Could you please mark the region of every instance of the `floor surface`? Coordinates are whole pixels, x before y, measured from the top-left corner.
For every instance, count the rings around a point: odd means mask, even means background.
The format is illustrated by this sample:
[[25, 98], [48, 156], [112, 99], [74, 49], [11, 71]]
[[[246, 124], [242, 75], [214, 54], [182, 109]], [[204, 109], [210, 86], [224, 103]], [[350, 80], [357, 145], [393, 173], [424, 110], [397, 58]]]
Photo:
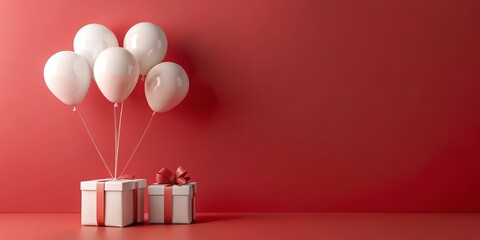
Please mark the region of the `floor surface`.
[[86, 239], [90, 240], [99, 239], [121, 240], [126, 239], [164, 239], [173, 240], [206, 239], [210, 240], [223, 239], [327, 239], [357, 240], [366, 239], [410, 239], [434, 240], [451, 239], [480, 239], [480, 214], [476, 213], [216, 213], [198, 214], [196, 223], [189, 225], [155, 225], [143, 224], [122, 228], [81, 226], [79, 213], [25, 213], [21, 214], [9, 213], [0, 213], [0, 239], [34, 239], [38, 240], [47, 239]]

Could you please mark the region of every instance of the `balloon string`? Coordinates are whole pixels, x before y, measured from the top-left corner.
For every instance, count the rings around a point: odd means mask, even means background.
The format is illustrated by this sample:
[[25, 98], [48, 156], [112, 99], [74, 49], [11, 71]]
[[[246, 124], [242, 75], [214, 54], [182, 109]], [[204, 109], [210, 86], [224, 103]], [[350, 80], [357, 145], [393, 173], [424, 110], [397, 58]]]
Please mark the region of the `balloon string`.
[[114, 176], [115, 180], [117, 177], [117, 163], [116, 159], [117, 145], [117, 133], [118, 135], [117, 128], [116, 111], [116, 109], [117, 105], [115, 104], [113, 108], [114, 118], [114, 167], [115, 165], [114, 174], [115, 172]]
[[[117, 167], [118, 166], [119, 154], [120, 143], [121, 129], [122, 125], [123, 111], [124, 104], [122, 100], [121, 107], [119, 121], [118, 131], [117, 138], [116, 147], [115, 160], [116, 169]], [[116, 170], [115, 168], [115, 172], [117, 172], [117, 168]], [[115, 177], [117, 177], [116, 175]]]
[[111, 177], [113, 178], [113, 176], [107, 164], [98, 147], [91, 134], [89, 129], [86, 124], [82, 115], [79, 110], [75, 107], [74, 107], [73, 111], [75, 111], [78, 113], [81, 120], [85, 129], [91, 140], [96, 150], [104, 165]]
[[131, 155], [125, 166], [122, 171], [120, 175], [122, 175], [124, 173], [132, 159], [138, 148], [146, 134], [147, 130], [148, 130], [155, 115], [155, 112], [153, 112], [149, 121], [140, 139]]

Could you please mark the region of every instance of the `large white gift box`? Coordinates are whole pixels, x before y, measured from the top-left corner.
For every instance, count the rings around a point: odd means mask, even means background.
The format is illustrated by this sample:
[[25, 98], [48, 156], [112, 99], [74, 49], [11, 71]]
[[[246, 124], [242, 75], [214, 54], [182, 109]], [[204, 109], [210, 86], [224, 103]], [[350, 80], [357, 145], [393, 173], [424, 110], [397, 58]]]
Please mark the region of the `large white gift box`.
[[156, 184], [148, 186], [149, 208], [149, 223], [166, 223], [189, 224], [195, 219], [195, 196], [197, 189], [197, 182], [192, 182], [180, 185], [164, 184]]
[[139, 222], [143, 222], [144, 218], [144, 189], [146, 186], [146, 179], [97, 179], [99, 180], [81, 181], [82, 200], [81, 207], [81, 224], [85, 225], [123, 227]]

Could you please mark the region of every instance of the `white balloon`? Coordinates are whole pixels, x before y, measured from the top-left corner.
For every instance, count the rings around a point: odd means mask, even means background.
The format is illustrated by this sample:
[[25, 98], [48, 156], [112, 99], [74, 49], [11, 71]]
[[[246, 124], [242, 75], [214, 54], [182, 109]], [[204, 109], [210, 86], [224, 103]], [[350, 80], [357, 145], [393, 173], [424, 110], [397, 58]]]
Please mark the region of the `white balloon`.
[[113, 47], [105, 50], [99, 54], [94, 66], [94, 72], [95, 80], [101, 92], [110, 102], [115, 103], [121, 102], [128, 97], [133, 90], [138, 81], [139, 71], [138, 63], [133, 54], [123, 48], [117, 47]]
[[123, 47], [133, 53], [137, 59], [139, 63], [140, 69], [140, 74], [144, 76], [147, 75], [148, 71], [156, 65], [162, 61], [166, 54], [168, 44], [166, 36], [163, 30], [158, 26], [152, 23], [146, 22], [142, 22], [135, 25], [129, 29], [125, 36], [124, 41]]
[[61, 51], [50, 57], [46, 63], [44, 69], [44, 76], [45, 82], [50, 91], [60, 100], [67, 105], [77, 105], [83, 100], [87, 93], [91, 82], [91, 73], [87, 61], [82, 56], [70, 51]]
[[189, 88], [189, 79], [187, 74], [181, 66], [172, 62], [164, 62], [155, 66], [149, 71], [145, 81], [145, 94], [149, 105], [152, 110], [158, 113], [166, 112], [178, 105], [187, 95]]
[[112, 31], [106, 27], [100, 24], [88, 24], [80, 29], [76, 34], [74, 40], [74, 51], [82, 56], [86, 58], [91, 70], [93, 70], [94, 63], [98, 55], [104, 50], [111, 47], [118, 47], [119, 45], [116, 37]]

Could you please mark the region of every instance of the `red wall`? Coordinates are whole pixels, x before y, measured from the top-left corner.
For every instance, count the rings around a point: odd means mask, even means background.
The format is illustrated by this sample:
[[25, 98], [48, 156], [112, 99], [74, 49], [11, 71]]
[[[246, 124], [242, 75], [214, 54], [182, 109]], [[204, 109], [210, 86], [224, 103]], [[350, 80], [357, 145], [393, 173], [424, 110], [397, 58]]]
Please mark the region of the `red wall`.
[[[76, 114], [52, 95], [43, 82], [43, 67], [48, 57], [60, 50], [72, 50], [74, 35], [79, 28], [89, 23], [101, 23], [112, 29], [121, 42], [129, 27], [140, 21], [152, 21], [163, 27], [170, 42], [166, 60], [180, 63], [190, 76], [191, 90], [185, 101], [174, 110], [156, 117], [128, 172], [152, 181], [157, 170], [164, 166], [173, 168], [180, 164], [188, 168], [193, 179], [199, 182], [198, 211], [480, 211], [480, 1], [374, 1], [325, 1], [222, 1], [218, 0], [150, 1], [64, 1], [2, 0], [0, 4], [0, 204], [0, 212], [60, 212], [80, 211], [79, 181], [104, 177], [106, 173]], [[104, 153], [112, 164], [113, 146], [112, 105], [101, 95], [96, 85], [92, 84], [86, 100], [79, 106]], [[120, 156], [122, 164], [132, 150], [151, 113], [144, 96], [142, 84], [138, 86], [126, 103]]]

